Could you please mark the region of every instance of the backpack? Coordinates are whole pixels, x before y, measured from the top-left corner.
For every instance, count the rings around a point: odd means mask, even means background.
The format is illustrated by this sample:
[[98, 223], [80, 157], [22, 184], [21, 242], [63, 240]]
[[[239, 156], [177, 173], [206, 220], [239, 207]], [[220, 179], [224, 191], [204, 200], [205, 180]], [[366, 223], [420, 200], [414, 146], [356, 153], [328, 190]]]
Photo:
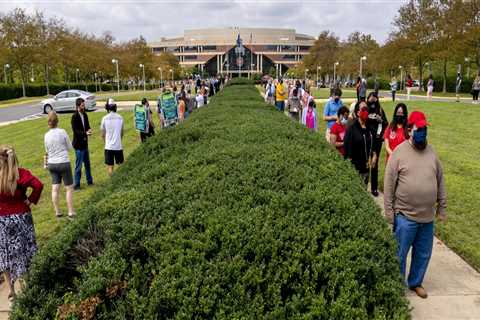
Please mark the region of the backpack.
[[141, 132], [144, 133], [147, 131], [147, 111], [144, 105], [137, 104], [134, 108], [134, 117], [136, 131], [137, 130]]

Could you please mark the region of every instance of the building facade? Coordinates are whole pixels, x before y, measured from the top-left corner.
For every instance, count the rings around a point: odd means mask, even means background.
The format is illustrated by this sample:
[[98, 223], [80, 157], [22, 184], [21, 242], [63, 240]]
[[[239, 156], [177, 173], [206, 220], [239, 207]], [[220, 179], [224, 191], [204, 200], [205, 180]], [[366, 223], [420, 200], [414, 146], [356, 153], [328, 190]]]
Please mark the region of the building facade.
[[192, 67], [197, 66], [198, 70], [212, 75], [221, 74], [228, 74], [233, 75], [259, 73], [263, 74], [275, 71], [277, 76], [283, 75], [290, 68], [298, 64], [308, 54], [309, 50], [314, 44], [315, 38], [304, 34], [299, 34], [293, 29], [253, 28], [233, 28], [226, 28], [185, 30], [183, 37], [173, 38], [168, 39], [164, 38], [157, 42], [147, 44], [152, 48], [153, 53], [158, 55], [164, 52], [169, 52], [176, 56], [182, 67]]

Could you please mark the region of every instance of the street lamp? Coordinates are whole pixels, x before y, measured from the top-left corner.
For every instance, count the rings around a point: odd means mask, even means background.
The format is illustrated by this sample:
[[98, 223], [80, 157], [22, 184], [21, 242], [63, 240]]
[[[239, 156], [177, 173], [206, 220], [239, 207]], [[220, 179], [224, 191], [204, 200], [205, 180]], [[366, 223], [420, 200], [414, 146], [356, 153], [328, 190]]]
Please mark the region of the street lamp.
[[120, 89], [119, 71], [119, 63], [118, 59], [112, 59], [112, 63], [116, 65], [116, 74], [117, 80], [116, 78], [117, 82], [117, 93], [119, 93]]
[[362, 77], [363, 61], [365, 61], [367, 60], [367, 57], [366, 56], [362, 56], [360, 59], [360, 72], [359, 72], [361, 79]]
[[425, 65], [426, 66], [430, 67], [429, 68], [429, 75], [432, 75], [432, 67], [431, 62], [426, 62]]
[[319, 77], [319, 70], [321, 70], [321, 66], [317, 66], [317, 70], [315, 71], [317, 71], [316, 78], [316, 86], [318, 89]]
[[95, 71], [94, 76], [95, 89], [96, 93], [98, 91], [97, 86], [97, 74]]
[[79, 68], [76, 68], [76, 81], [77, 85], [79, 81], [79, 70], [80, 72]]
[[8, 81], [7, 80], [7, 74], [6, 69], [10, 68], [10, 66], [8, 63], [4, 65], [4, 81], [6, 85]]
[[171, 72], [172, 78], [172, 82], [174, 82], [174, 73], [173, 69], [168, 70]]
[[309, 71], [309, 69], [305, 69], [304, 77], [305, 83], [307, 79], [307, 74]]
[[403, 90], [403, 67], [401, 65], [398, 67], [400, 70], [400, 90]]
[[337, 62], [334, 63], [334, 77], [333, 75], [334, 80], [334, 84], [336, 84], [336, 66], [340, 65], [339, 64], [338, 60]]
[[144, 64], [139, 64], [139, 67], [142, 68], [143, 74], [143, 83], [144, 93], [146, 90], [145, 75], [145, 68]]
[[163, 79], [163, 74], [162, 69], [163, 68], [159, 67], [156, 69], [159, 70], [160, 74], [160, 88], [161, 90]]
[[464, 59], [467, 64], [467, 78], [470, 78], [470, 58], [467, 57]]

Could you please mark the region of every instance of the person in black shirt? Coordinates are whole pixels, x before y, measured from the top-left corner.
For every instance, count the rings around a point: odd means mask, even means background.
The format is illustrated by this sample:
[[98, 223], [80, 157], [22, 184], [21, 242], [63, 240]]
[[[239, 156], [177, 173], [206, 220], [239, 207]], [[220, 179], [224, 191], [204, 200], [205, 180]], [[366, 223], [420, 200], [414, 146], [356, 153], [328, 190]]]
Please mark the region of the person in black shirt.
[[72, 115], [71, 124], [73, 132], [73, 139], [72, 144], [75, 151], [76, 158], [75, 163], [74, 190], [79, 190], [81, 177], [82, 164], [84, 164], [87, 183], [89, 185], [93, 185], [93, 179], [91, 173], [88, 145], [88, 136], [92, 134], [89, 122], [88, 117], [85, 111], [85, 104], [84, 99], [78, 98], [76, 101], [76, 112]]
[[344, 139], [344, 145], [345, 153], [344, 158], [350, 160], [352, 164], [359, 173], [366, 186], [368, 184], [369, 176], [369, 171], [372, 160], [372, 147], [373, 141], [371, 132], [367, 129], [368, 112], [368, 108], [365, 101], [361, 101], [356, 104], [354, 111], [356, 115], [356, 117], [351, 125], [347, 129]]
[[368, 129], [371, 133], [373, 140], [373, 147], [372, 151], [375, 156], [373, 159], [371, 168], [371, 176], [370, 180], [371, 186], [371, 192], [376, 198], [378, 195], [378, 160], [381, 152], [384, 139], [384, 133], [388, 125], [388, 121], [386, 117], [385, 113], [381, 106], [379, 102], [378, 96], [375, 92], [371, 92], [367, 97], [368, 113], [369, 113], [367, 122], [366, 123]]

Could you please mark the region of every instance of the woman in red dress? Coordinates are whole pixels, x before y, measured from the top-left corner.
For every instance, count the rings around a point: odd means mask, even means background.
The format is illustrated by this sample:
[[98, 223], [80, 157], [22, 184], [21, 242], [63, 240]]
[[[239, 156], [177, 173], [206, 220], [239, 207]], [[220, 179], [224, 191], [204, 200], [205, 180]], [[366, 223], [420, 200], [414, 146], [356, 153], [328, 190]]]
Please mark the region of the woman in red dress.
[[409, 139], [407, 125], [408, 113], [407, 106], [403, 103], [399, 103], [395, 108], [393, 118], [386, 130], [384, 134], [385, 146], [387, 153], [386, 159], [387, 163], [390, 156], [398, 145]]
[[[33, 257], [37, 250], [34, 228], [30, 205], [38, 203], [44, 185], [27, 170], [18, 167], [18, 160], [13, 148], [9, 146], [0, 146], [0, 273], [4, 273], [6, 282], [9, 284], [9, 298], [11, 301], [15, 297], [14, 284], [27, 270]], [[27, 189], [31, 188], [32, 192], [27, 197]]]

